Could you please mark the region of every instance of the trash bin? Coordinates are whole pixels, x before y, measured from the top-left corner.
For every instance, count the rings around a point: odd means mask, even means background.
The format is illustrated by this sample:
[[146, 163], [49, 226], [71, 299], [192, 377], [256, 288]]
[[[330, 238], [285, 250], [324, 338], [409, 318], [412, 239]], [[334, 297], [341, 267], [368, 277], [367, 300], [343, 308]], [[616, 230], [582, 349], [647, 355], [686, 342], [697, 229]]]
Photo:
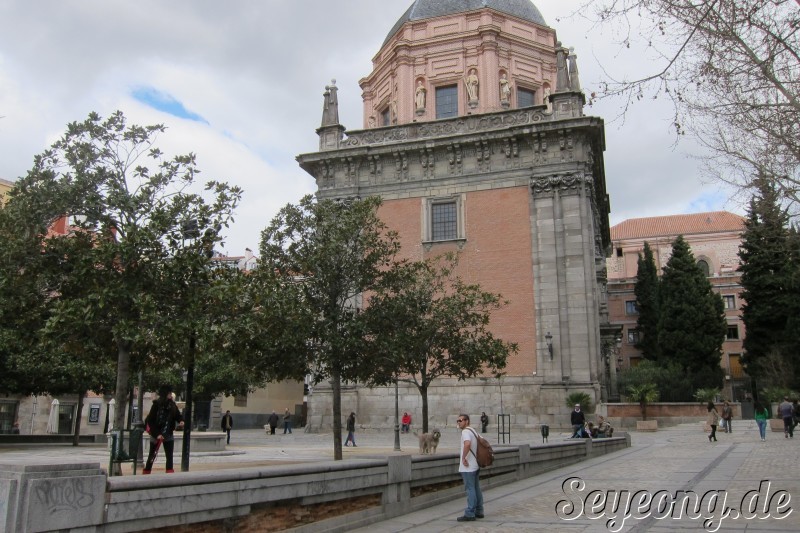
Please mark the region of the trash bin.
[[143, 432], [143, 428], [140, 427], [129, 430], [113, 430], [110, 434], [110, 447], [109, 476], [114, 476], [114, 465], [129, 462], [133, 463], [133, 474], [136, 475], [137, 465], [137, 460], [142, 442]]

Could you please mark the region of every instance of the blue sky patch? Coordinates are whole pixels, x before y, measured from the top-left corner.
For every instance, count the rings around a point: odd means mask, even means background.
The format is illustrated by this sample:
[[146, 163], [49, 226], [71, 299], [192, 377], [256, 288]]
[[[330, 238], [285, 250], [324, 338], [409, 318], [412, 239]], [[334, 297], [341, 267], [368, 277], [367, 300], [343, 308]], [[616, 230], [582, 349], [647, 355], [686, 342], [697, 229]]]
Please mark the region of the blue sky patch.
[[150, 107], [160, 111], [177, 117], [207, 124], [210, 123], [199, 115], [186, 109], [182, 103], [169, 94], [159, 91], [151, 87], [142, 87], [133, 90], [132, 95], [134, 99]]
[[728, 199], [728, 197], [720, 191], [709, 191], [701, 194], [692, 201], [690, 202], [688, 208], [684, 211], [687, 213], [692, 213], [716, 211], [724, 210]]

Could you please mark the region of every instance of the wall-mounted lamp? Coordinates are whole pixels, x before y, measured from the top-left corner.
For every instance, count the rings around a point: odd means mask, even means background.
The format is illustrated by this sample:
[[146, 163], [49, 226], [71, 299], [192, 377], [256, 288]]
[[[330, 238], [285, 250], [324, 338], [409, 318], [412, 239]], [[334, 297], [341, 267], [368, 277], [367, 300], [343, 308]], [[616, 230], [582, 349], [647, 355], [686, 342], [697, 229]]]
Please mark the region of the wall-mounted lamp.
[[549, 358], [552, 362], [553, 358], [553, 348], [552, 341], [553, 337], [551, 333], [548, 331], [545, 336], [545, 340], [548, 348], [549, 356]]

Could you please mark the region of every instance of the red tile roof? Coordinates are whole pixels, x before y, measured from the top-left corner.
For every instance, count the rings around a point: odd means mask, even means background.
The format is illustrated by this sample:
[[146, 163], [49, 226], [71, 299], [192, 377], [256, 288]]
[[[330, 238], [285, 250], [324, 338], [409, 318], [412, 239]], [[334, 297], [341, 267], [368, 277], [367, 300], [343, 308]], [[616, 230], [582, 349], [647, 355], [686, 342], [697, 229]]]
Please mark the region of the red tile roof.
[[665, 237], [682, 235], [716, 233], [731, 231], [743, 232], [745, 217], [724, 211], [702, 213], [630, 219], [624, 221], [611, 228], [611, 240], [632, 239], [654, 237]]

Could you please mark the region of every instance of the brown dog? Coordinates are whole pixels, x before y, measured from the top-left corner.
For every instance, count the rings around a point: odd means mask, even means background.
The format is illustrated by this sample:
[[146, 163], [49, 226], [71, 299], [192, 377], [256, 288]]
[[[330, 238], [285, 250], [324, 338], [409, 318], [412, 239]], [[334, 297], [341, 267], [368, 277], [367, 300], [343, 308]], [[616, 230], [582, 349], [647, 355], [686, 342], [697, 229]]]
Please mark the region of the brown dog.
[[414, 435], [418, 437], [419, 441], [419, 454], [435, 454], [441, 437], [441, 433], [438, 429], [434, 429], [432, 433], [425, 433], [419, 434], [415, 432]]

